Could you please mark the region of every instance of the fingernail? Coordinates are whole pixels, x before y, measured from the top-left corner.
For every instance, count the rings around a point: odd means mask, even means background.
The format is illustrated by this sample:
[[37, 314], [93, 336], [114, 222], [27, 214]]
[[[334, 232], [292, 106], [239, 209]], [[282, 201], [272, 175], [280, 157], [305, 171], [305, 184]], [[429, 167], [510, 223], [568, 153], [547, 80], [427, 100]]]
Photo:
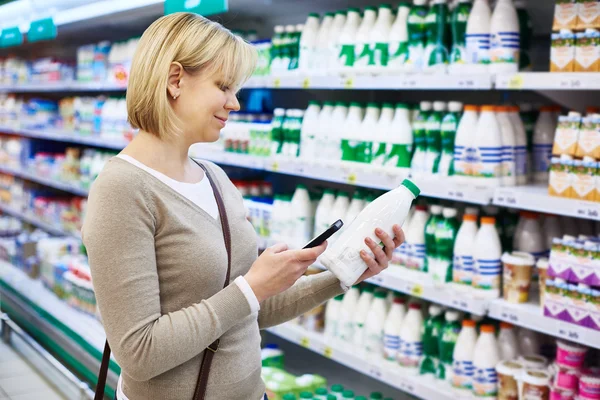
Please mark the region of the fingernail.
[[378, 234], [379, 234], [383, 233], [382, 229], [378, 228], [376, 230], [377, 235]]
[[363, 250], [360, 251], [361, 256], [366, 256], [366, 252]]

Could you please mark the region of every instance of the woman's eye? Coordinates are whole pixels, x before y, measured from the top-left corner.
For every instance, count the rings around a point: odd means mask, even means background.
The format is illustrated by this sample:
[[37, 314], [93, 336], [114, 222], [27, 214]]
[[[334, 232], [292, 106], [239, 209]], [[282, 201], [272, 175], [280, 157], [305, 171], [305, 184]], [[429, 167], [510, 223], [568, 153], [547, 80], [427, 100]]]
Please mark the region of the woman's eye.
[[228, 86], [224, 84], [220, 84], [219, 86], [220, 90], [224, 91], [228, 91], [229, 90], [229, 86]]

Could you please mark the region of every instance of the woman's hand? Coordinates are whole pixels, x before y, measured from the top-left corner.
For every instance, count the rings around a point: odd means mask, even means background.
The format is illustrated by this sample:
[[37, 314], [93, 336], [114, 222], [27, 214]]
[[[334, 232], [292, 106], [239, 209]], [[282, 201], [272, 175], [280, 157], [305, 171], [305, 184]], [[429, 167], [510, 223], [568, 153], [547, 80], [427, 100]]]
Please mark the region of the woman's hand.
[[374, 256], [369, 254], [363, 250], [360, 253], [362, 260], [367, 264], [368, 268], [358, 280], [355, 284], [357, 284], [378, 274], [387, 268], [392, 256], [393, 250], [401, 245], [405, 239], [403, 231], [399, 225], [393, 225], [394, 238], [393, 239], [386, 233], [382, 230], [378, 228], [375, 231], [376, 236], [380, 239], [384, 246], [383, 248], [371, 239], [366, 237], [365, 243], [371, 250]]
[[252, 289], [259, 302], [261, 302], [286, 290], [292, 286], [306, 271], [309, 266], [315, 263], [318, 257], [324, 252], [327, 247], [327, 241], [319, 246], [309, 249], [289, 250], [286, 244], [277, 244], [265, 250], [258, 258], [244, 277]]

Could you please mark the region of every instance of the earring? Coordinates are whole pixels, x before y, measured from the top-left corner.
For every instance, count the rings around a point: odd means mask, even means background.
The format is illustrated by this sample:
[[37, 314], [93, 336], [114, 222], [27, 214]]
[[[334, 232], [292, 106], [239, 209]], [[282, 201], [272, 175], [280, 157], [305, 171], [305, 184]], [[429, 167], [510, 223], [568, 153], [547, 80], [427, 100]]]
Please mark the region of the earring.
[[178, 96], [177, 95], [173, 95], [173, 99], [176, 100]]

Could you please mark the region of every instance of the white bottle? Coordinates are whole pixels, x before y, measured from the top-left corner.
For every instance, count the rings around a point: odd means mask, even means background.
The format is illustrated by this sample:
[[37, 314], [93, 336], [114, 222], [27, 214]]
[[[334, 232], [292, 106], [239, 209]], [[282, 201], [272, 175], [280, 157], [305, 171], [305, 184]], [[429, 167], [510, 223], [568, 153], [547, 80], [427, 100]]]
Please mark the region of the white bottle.
[[351, 161], [355, 161], [356, 147], [360, 141], [365, 136], [360, 125], [362, 125], [365, 111], [358, 102], [351, 102], [348, 111], [347, 117], [343, 124], [339, 132], [340, 138], [340, 148], [341, 158], [338, 160]]
[[455, 140], [454, 152], [455, 166], [455, 176], [459, 181], [466, 182], [472, 174], [473, 164], [472, 160], [475, 152], [475, 133], [479, 117], [478, 113], [479, 109], [476, 105], [465, 105], [464, 112], [458, 125]]
[[333, 117], [334, 103], [330, 101], [325, 101], [317, 118], [315, 126], [315, 130], [316, 138], [315, 136], [316, 149], [319, 150], [315, 152], [313, 160], [326, 160], [327, 158], [326, 150], [331, 138], [331, 124]]
[[323, 57], [327, 64], [327, 70], [328, 74], [336, 74], [338, 69], [338, 57], [341, 50], [341, 46], [339, 42], [339, 37], [346, 23], [346, 11], [338, 11], [336, 12], [327, 37], [327, 49], [328, 54]]
[[293, 214], [293, 228], [294, 240], [292, 244], [293, 248], [301, 248], [310, 241], [312, 236], [314, 223], [314, 216], [312, 213], [312, 204], [308, 190], [303, 184], [299, 184], [296, 189], [292, 198], [291, 207]]
[[354, 194], [349, 206], [348, 210], [343, 220], [345, 224], [350, 225], [353, 221], [360, 213], [364, 208], [365, 204], [363, 195], [358, 189]]
[[519, 354], [519, 348], [518, 344], [517, 337], [511, 324], [504, 322], [500, 322], [500, 332], [498, 337], [498, 341], [500, 353], [500, 361], [511, 360], [515, 360]]
[[405, 179], [399, 187], [382, 195], [368, 205], [321, 257], [321, 262], [338, 277], [341, 282], [348, 286], [353, 285], [367, 268], [367, 266], [360, 256], [360, 251], [364, 250], [369, 255], [370, 251], [364, 241], [367, 236], [377, 243], [381, 240], [374, 233], [376, 228], [380, 228], [390, 236], [394, 236], [392, 228], [394, 224], [402, 225], [410, 209], [412, 201], [419, 195], [420, 191], [412, 181]]
[[473, 163], [473, 168], [474, 174], [477, 178], [476, 182], [482, 185], [493, 187], [501, 186], [502, 180], [501, 174], [502, 170], [502, 147], [503, 149], [502, 137], [495, 113], [495, 106], [483, 106], [481, 114], [477, 124], [475, 136], [475, 147], [476, 151]]
[[[276, 52], [275, 57], [271, 60], [271, 64], [270, 68], [272, 73], [277, 74], [284, 70], [287, 70], [287, 64], [284, 65], [283, 55], [279, 52]], [[283, 48], [284, 44], [283, 43], [283, 39], [285, 28], [283, 25], [278, 25], [274, 27], [274, 37], [273, 46]], [[276, 40], [274, 39], [279, 38]]]
[[414, 303], [409, 305], [409, 310], [405, 318], [402, 323], [400, 331], [400, 347], [397, 355], [398, 363], [402, 366], [411, 369], [412, 373], [417, 373], [423, 352], [422, 333], [424, 323], [420, 304]]
[[454, 349], [453, 356], [452, 387], [462, 393], [472, 390], [475, 373], [475, 368], [473, 364], [474, 353], [477, 340], [476, 324], [474, 320], [463, 320], [462, 324], [462, 328], [459, 335]]
[[410, 168], [413, 143], [413, 134], [411, 125], [408, 105], [404, 103], [397, 103], [395, 112], [388, 138], [389, 149], [386, 151], [387, 157], [384, 165], [393, 168]]
[[400, 333], [406, 314], [406, 308], [404, 299], [396, 295], [385, 322], [384, 327], [384, 344], [383, 355], [386, 360], [396, 362], [398, 352], [400, 347]]
[[359, 300], [360, 292], [357, 286], [352, 286], [344, 296], [342, 303], [339, 321], [339, 338], [343, 341], [349, 344], [353, 343], [354, 333], [354, 316]]
[[341, 314], [342, 305], [344, 296], [343, 295], [339, 295], [328, 301], [327, 303], [325, 315], [325, 333], [326, 338], [334, 338], [339, 336], [339, 325]]
[[387, 67], [389, 58], [389, 42], [391, 29], [394, 22], [394, 16], [390, 5], [386, 4], [381, 4], [378, 9], [377, 19], [374, 26], [369, 35], [369, 45], [373, 54], [372, 63], [370, 60], [368, 67], [372, 72], [380, 72]]
[[335, 200], [334, 190], [330, 189], [325, 189], [323, 196], [317, 207], [315, 215], [315, 227], [313, 235], [314, 236], [320, 235], [321, 233], [326, 231], [331, 224], [330, 221], [330, 217]]
[[468, 71], [475, 73], [487, 73], [490, 60], [490, 35], [491, 11], [487, 0], [475, 0], [468, 19], [465, 38], [466, 42], [467, 63], [469, 64]]
[[475, 375], [473, 383], [473, 393], [476, 398], [483, 398], [492, 399], [496, 398], [498, 389], [498, 379], [496, 370], [496, 366], [500, 360], [499, 347], [495, 335], [495, 329], [493, 325], [482, 325], [480, 331], [481, 331], [474, 350], [473, 364], [475, 368]]
[[420, 104], [418, 116], [413, 119], [413, 129], [415, 149], [411, 163], [411, 175], [418, 179], [424, 177], [426, 171], [427, 149], [426, 139], [427, 119], [431, 112], [433, 105], [430, 101], [422, 101]]
[[292, 196], [288, 195], [284, 195], [282, 199], [281, 211], [280, 220], [282, 240], [285, 243], [292, 244], [294, 240], [295, 215], [291, 204]]
[[329, 12], [325, 13], [324, 17], [320, 24], [315, 43], [315, 55], [313, 62], [312, 70], [309, 72], [313, 75], [321, 76], [326, 75], [328, 67], [328, 60], [330, 56], [329, 49], [329, 37], [334, 18], [334, 13]]
[[525, 128], [519, 112], [519, 107], [515, 106], [510, 107], [509, 115], [515, 135], [515, 165], [518, 185], [523, 185], [527, 183], [528, 179], [528, 165], [527, 136]]
[[499, 125], [502, 137], [502, 186], [514, 186], [517, 184], [516, 169], [516, 137], [510, 117], [508, 113], [510, 108], [506, 106], [498, 106], [496, 109], [496, 118]]
[[524, 220], [520, 228], [516, 250], [523, 252], [526, 252], [532, 255], [536, 260], [546, 255], [546, 239], [542, 233], [540, 224], [538, 220], [538, 216], [536, 213], [523, 211], [520, 218]]
[[524, 356], [528, 356], [539, 355], [541, 346], [540, 345], [540, 338], [538, 333], [534, 331], [524, 328], [520, 328], [518, 334], [518, 338], [520, 353]]
[[386, 299], [387, 293], [383, 290], [378, 290], [375, 293], [371, 306], [368, 311], [368, 315], [365, 326], [365, 338], [364, 347], [369, 354], [373, 354], [381, 357], [383, 353], [384, 327], [387, 315], [387, 308]]
[[500, 294], [500, 284], [502, 272], [501, 258], [502, 250], [500, 239], [497, 231], [495, 227], [495, 217], [481, 217], [481, 226], [475, 238], [474, 247], [474, 263], [473, 286], [476, 291], [477, 297], [488, 298], [497, 298]]
[[[329, 220], [327, 223], [327, 227], [339, 219], [341, 219], [345, 223], [344, 219], [349, 207], [350, 200], [348, 194], [345, 192], [340, 192], [337, 196], [334, 203], [329, 216]], [[336, 233], [329, 239], [330, 247], [332, 242], [339, 237]]]
[[445, 137], [446, 135], [450, 136], [452, 131], [453, 132], [452, 136], [455, 142], [457, 129], [460, 121], [460, 115], [464, 106], [461, 102], [451, 101], [448, 104], [448, 111], [442, 120], [440, 137], [441, 135], [441, 143], [442, 153], [439, 164], [438, 173], [441, 176], [449, 176], [451, 172], [451, 166], [453, 165], [454, 157], [453, 151], [449, 151], [446, 149], [447, 145], [446, 143], [451, 143], [454, 148], [454, 143], [446, 138]]
[[394, 109], [392, 103], [383, 103], [382, 105], [381, 112], [374, 134], [372, 134], [372, 141], [371, 156], [372, 154], [371, 164], [374, 165], [383, 166], [387, 159], [387, 153], [389, 145], [389, 141], [393, 130]]
[[319, 154], [319, 149], [316, 141], [318, 136], [320, 108], [319, 103], [315, 101], [309, 101], [309, 105], [302, 120], [301, 131], [301, 142], [300, 157], [308, 159], [315, 159], [318, 152]]
[[491, 18], [490, 57], [491, 61], [490, 70], [491, 74], [506, 73], [517, 73], [519, 65], [520, 43], [520, 31], [517, 13], [512, 0], [498, 0]]
[[554, 215], [546, 214], [544, 220], [543, 227], [542, 231], [545, 237], [546, 249], [548, 252], [552, 246], [552, 242], [554, 238], [561, 238], [564, 234], [560, 221], [558, 217]]
[[549, 179], [549, 170], [556, 128], [557, 120], [554, 114], [554, 107], [542, 107], [534, 128], [533, 145], [533, 174], [534, 182], [539, 183], [547, 183]]
[[423, 271], [425, 266], [426, 249], [425, 248], [425, 227], [429, 218], [426, 206], [421, 205], [417, 205], [410, 221], [410, 223], [405, 231], [406, 253], [406, 266], [410, 269], [419, 271]]
[[325, 154], [324, 158], [331, 162], [339, 162], [341, 159], [341, 138], [343, 134], [345, 126], [345, 122], [348, 116], [348, 108], [344, 102], [336, 102], [329, 125], [329, 133], [327, 141], [327, 145], [323, 150]]
[[301, 34], [299, 45], [299, 63], [298, 67], [301, 73], [308, 73], [314, 69], [316, 61], [317, 55], [316, 49], [317, 45], [317, 38], [319, 31], [319, 14], [315, 13], [310, 13], [308, 16]]
[[363, 73], [367, 71], [369, 64], [373, 59], [374, 55], [370, 46], [370, 35], [375, 25], [377, 18], [377, 9], [374, 7], [366, 7], [363, 13], [363, 17], [359, 28], [356, 35], [355, 62], [354, 67], [357, 73]]
[[347, 72], [353, 68], [355, 63], [357, 42], [358, 39], [357, 34], [362, 20], [359, 9], [354, 8], [350, 8], [347, 12], [345, 24], [340, 34], [338, 41], [339, 48], [338, 59], [338, 72]]
[[367, 284], [363, 287], [353, 319], [354, 325], [354, 335], [353, 340], [354, 344], [360, 348], [363, 348], [365, 344], [365, 326], [374, 296], [374, 289], [371, 285]]
[[371, 151], [372, 145], [378, 130], [378, 124], [381, 114], [381, 109], [379, 108], [377, 103], [368, 103], [362, 123], [360, 126], [359, 130], [355, 131], [355, 135], [354, 139], [357, 145], [360, 146], [355, 153], [355, 161], [365, 163], [370, 163], [371, 159]]
[[478, 230], [477, 221], [477, 215], [467, 213], [463, 215], [463, 221], [458, 231], [454, 247], [453, 282], [466, 288], [470, 288], [472, 284], [474, 269], [474, 245]]
[[406, 62], [408, 58], [408, 31], [407, 26], [410, 7], [408, 4], [402, 3], [399, 4], [396, 18], [391, 28], [389, 36], [389, 58], [387, 71], [391, 74], [396, 74], [404, 72]]

